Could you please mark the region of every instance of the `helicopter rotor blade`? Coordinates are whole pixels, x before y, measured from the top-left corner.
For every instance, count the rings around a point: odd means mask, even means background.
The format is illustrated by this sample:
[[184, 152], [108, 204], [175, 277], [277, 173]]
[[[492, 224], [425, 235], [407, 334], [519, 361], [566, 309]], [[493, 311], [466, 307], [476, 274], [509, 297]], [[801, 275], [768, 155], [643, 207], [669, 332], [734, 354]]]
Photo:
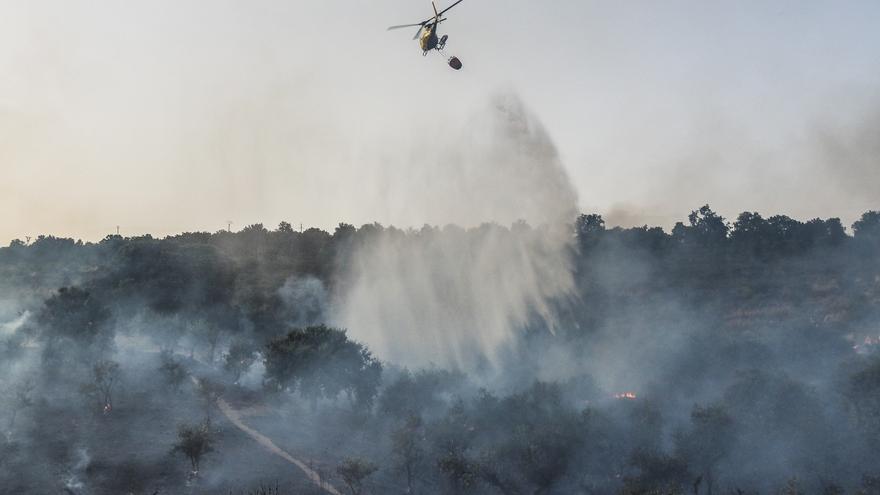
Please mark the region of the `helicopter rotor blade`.
[[420, 26], [413, 38], [413, 40], [414, 40], [418, 39], [422, 32], [424, 28], [424, 26], [421, 26], [420, 24]]
[[[438, 17], [443, 15], [443, 14], [451, 9], [464, 0], [458, 0], [451, 4], [450, 6], [443, 10], [438, 13]], [[436, 6], [435, 8], [435, 13], [436, 11]]]
[[411, 27], [423, 27], [425, 23], [416, 23], [412, 24], [398, 25], [388, 27], [387, 30], [392, 30]]
[[[410, 27], [420, 26], [420, 30], [419, 33], [421, 33], [421, 29], [429, 28], [433, 24], [441, 22], [446, 19], [441, 19], [443, 14], [464, 0], [458, 0], [442, 11], [438, 12], [436, 8], [436, 4], [432, 1], [432, 6], [435, 12], [435, 16], [419, 23], [399, 25], [388, 27], [387, 30], [392, 30]], [[418, 37], [417, 33], [416, 37]]]

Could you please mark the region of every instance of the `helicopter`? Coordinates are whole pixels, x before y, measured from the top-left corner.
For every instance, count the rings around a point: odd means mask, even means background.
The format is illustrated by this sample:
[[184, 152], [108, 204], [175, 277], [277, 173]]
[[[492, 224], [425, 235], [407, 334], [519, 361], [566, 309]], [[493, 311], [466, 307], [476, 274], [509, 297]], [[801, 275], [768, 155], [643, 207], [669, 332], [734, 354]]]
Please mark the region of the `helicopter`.
[[[457, 0], [451, 5], [443, 10], [438, 12], [436, 5], [432, 0], [432, 5], [435, 16], [419, 23], [391, 26], [386, 29], [391, 30], [412, 27], [419, 27], [413, 40], [418, 39], [424, 57], [431, 50], [442, 51], [445, 47], [446, 43], [448, 39], [448, 35], [438, 36], [437, 31], [438, 25], [447, 19], [442, 17], [445, 13], [463, 1], [464, 0]], [[454, 69], [459, 71], [462, 67], [462, 63], [457, 57], [453, 56], [448, 59], [448, 64]]]

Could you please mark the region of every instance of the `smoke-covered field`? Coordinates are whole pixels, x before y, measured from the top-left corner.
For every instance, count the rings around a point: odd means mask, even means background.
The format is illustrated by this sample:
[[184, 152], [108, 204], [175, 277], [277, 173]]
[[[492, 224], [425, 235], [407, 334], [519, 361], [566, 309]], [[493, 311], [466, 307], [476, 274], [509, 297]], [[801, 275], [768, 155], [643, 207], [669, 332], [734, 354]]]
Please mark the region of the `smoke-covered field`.
[[2, 279], [2, 448], [0, 482], [3, 493], [134, 494], [173, 493], [564, 493], [878, 493], [880, 479], [880, 213], [867, 212], [848, 234], [837, 219], [801, 221], [746, 212], [729, 223], [704, 206], [668, 233], [659, 228], [607, 229], [598, 215], [580, 215], [565, 223], [427, 227], [416, 230], [342, 224], [333, 232], [252, 225], [238, 232], [188, 233], [162, 239], [110, 236], [96, 244], [46, 236], [0, 249]]

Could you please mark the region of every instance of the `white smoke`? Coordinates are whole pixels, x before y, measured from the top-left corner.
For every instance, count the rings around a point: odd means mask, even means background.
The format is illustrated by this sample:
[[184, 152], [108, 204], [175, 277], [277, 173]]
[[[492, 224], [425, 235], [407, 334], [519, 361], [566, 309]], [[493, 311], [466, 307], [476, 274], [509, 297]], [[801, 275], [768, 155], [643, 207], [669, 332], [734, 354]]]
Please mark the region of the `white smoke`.
[[30, 316], [30, 311], [25, 311], [20, 314], [14, 319], [10, 321], [4, 323], [0, 323], [0, 337], [7, 337], [12, 335], [27, 321]]
[[278, 291], [279, 296], [283, 302], [289, 323], [296, 326], [310, 325], [321, 322], [322, 317], [326, 311], [327, 299], [327, 292], [322, 282], [314, 277], [290, 277]]
[[[386, 231], [356, 250], [337, 317], [356, 339], [364, 340], [380, 357], [415, 367], [430, 363], [468, 368], [487, 359], [491, 364], [497, 350], [532, 318], [539, 318], [552, 325], [554, 319], [549, 301], [568, 295], [574, 286], [570, 266], [571, 222], [575, 219], [577, 199], [555, 147], [542, 126], [517, 97], [508, 94], [496, 97], [488, 108], [477, 112], [459, 138], [443, 146], [451, 152], [438, 153], [439, 159], [418, 160], [416, 173], [432, 180], [422, 185], [420, 199], [402, 191], [411, 210], [427, 212], [426, 218], [464, 224], [471, 229], [437, 235], [435, 228], [424, 227], [417, 235], [401, 236], [398, 231]], [[523, 219], [534, 228], [518, 223], [511, 229], [481, 222], [500, 222], [506, 225]]]
[[86, 448], [78, 448], [76, 451], [76, 459], [74, 464], [65, 477], [65, 488], [67, 492], [79, 495], [87, 493], [86, 486], [82, 480], [83, 476], [91, 461], [91, 458]]

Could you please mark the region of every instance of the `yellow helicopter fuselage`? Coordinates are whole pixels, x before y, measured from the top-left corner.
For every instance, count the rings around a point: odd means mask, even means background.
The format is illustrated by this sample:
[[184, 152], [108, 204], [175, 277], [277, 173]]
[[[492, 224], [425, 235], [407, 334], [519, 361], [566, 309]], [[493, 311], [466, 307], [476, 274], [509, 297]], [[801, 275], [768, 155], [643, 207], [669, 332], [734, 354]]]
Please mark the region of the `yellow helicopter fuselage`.
[[429, 28], [423, 29], [419, 36], [419, 43], [421, 48], [423, 52], [427, 52], [437, 47], [439, 41], [436, 32], [436, 23]]

